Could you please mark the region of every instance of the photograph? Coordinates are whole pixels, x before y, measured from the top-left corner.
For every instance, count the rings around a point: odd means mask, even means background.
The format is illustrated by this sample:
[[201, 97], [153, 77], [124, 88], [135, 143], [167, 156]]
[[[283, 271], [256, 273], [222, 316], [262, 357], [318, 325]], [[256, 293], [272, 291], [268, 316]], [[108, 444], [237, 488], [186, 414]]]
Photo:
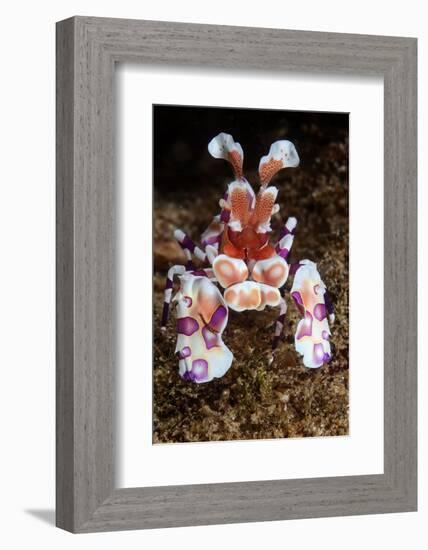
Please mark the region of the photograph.
[[154, 104], [153, 109], [153, 431], [153, 444], [288, 438], [348, 436], [349, 432], [349, 112], [318, 112], [228, 107]]
[[262, 550], [279, 546], [308, 550], [418, 550], [426, 546], [428, 518], [427, 431], [428, 407], [424, 398], [428, 377], [422, 362], [428, 296], [418, 290], [418, 280], [424, 273], [428, 166], [423, 153], [428, 144], [428, 109], [422, 105], [428, 96], [428, 25], [423, 2], [411, 0], [391, 10], [391, 2], [243, 2], [69, 0], [21, 1], [2, 4], [2, 190], [1, 351], [2, 484], [0, 548], [7, 550], [236, 550]]

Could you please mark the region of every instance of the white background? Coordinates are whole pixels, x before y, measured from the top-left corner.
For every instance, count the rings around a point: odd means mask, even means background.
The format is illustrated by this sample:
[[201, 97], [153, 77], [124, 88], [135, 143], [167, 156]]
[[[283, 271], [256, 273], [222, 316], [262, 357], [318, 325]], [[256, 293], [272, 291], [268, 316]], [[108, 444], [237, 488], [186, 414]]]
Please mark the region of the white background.
[[[306, 75], [266, 76], [256, 78], [250, 74], [207, 72], [201, 77], [193, 70], [178, 69], [172, 77], [170, 69], [124, 65], [117, 72], [118, 107], [117, 116], [119, 195], [119, 295], [120, 313], [118, 322], [119, 342], [119, 462], [117, 485], [128, 487], [221, 482], [383, 473], [383, 82], [378, 78], [337, 77], [332, 75], [315, 78]], [[152, 325], [152, 306], [147, 301], [148, 290], [152, 285], [152, 256], [150, 246], [141, 254], [141, 243], [151, 243], [152, 124], [152, 103], [241, 107], [350, 112], [350, 379], [350, 435], [341, 437], [292, 439], [279, 439], [267, 441], [209, 442], [194, 444], [152, 445], [152, 333], [141, 329]], [[332, 327], [332, 339], [340, 329], [338, 324]], [[367, 285], [367, 265], [370, 265], [370, 285]], [[201, 156], [207, 144], [201, 143]], [[373, 307], [367, 316], [367, 303]], [[367, 334], [376, 334], [376, 338], [367, 338]], [[365, 300], [360, 300], [363, 288]], [[170, 322], [169, 331], [175, 330]]]
[[[428, 31], [422, 2], [415, 0], [404, 2], [342, 1], [258, 2], [219, 0], [211, 4], [194, 1], [141, 2], [102, 0], [19, 2], [3, 4], [0, 39], [2, 43], [1, 129], [2, 151], [1, 175], [0, 232], [2, 258], [1, 285], [1, 422], [1, 542], [3, 548], [84, 549], [111, 548], [230, 548], [236, 545], [248, 548], [277, 547], [352, 549], [385, 547], [389, 549], [422, 548], [426, 543], [427, 503], [428, 489], [426, 467], [420, 469], [420, 504], [418, 513], [251, 524], [73, 536], [52, 528], [54, 496], [54, 90], [54, 22], [73, 14], [154, 19], [330, 31], [418, 36], [420, 57], [419, 98], [420, 152], [426, 151], [428, 143], [427, 78], [427, 51]], [[420, 464], [428, 463], [427, 430], [428, 405], [425, 398], [428, 375], [422, 364], [419, 381], [420, 405]], [[420, 210], [423, 215], [428, 206], [426, 185], [428, 174], [426, 156], [420, 155]], [[427, 254], [421, 250], [420, 273], [426, 274]], [[421, 236], [427, 231], [426, 216], [421, 215], [420, 246], [424, 244]], [[422, 338], [428, 328], [426, 320], [421, 315], [420, 332]], [[421, 310], [428, 305], [421, 286]]]

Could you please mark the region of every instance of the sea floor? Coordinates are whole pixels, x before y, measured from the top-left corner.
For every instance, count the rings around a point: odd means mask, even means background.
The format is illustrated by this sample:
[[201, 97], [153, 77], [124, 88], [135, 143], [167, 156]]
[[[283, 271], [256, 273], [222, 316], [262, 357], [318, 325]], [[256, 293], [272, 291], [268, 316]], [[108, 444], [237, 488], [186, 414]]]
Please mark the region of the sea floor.
[[273, 240], [287, 217], [293, 215], [299, 220], [291, 256], [292, 263], [305, 258], [315, 261], [331, 296], [335, 308], [336, 320], [331, 328], [332, 362], [318, 369], [306, 369], [294, 348], [294, 332], [300, 316], [289, 295], [292, 279], [286, 282], [288, 309], [283, 340], [279, 345], [274, 362], [268, 365], [277, 310], [238, 313], [230, 311], [229, 321], [223, 339], [234, 355], [233, 364], [224, 377], [205, 384], [182, 381], [178, 374], [178, 362], [175, 354], [175, 315], [173, 311], [166, 332], [159, 330], [166, 271], [171, 264], [184, 262], [181, 250], [173, 239], [173, 230], [179, 226], [195, 240], [218, 211], [218, 201], [227, 186], [227, 178], [220, 187], [203, 186], [168, 194], [155, 192], [154, 225], [154, 312], [153, 443], [189, 442], [297, 437], [314, 437], [347, 435], [349, 427], [348, 308], [349, 276], [348, 271], [348, 209], [347, 144], [344, 138], [324, 143], [318, 155], [297, 170], [280, 172], [273, 183], [279, 188], [280, 213], [273, 218]]

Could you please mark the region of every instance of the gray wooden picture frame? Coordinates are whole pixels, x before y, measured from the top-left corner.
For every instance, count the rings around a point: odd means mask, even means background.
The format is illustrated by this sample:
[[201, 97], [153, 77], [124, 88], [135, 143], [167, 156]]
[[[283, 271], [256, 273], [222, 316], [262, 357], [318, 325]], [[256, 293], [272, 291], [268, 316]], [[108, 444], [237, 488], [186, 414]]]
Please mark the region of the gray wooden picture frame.
[[[73, 532], [85, 532], [273, 520], [376, 513], [415, 511], [417, 506], [417, 352], [416, 331], [417, 267], [416, 174], [417, 168], [416, 39], [410, 38], [343, 34], [81, 17], [74, 17], [57, 23], [57, 405], [56, 488], [57, 526]], [[115, 210], [114, 153], [114, 71], [116, 62], [238, 69], [281, 72], [288, 71], [382, 76], [384, 80], [384, 295], [384, 473], [378, 475], [118, 489], [114, 484], [115, 452], [114, 407], [115, 385]]]

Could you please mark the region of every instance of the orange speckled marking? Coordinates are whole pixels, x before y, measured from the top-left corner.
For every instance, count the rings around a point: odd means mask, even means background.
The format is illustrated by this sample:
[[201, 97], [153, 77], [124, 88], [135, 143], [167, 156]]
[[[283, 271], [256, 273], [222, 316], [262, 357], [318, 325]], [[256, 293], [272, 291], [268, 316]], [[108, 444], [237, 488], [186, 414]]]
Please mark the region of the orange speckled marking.
[[242, 170], [243, 160], [241, 156], [238, 151], [234, 150], [235, 151], [230, 151], [228, 154], [229, 161], [231, 164], [234, 172], [238, 180], [239, 179], [243, 179], [243, 172]]
[[254, 224], [263, 224], [269, 221], [271, 217], [272, 211], [275, 201], [274, 196], [269, 192], [267, 193], [262, 191], [257, 194], [255, 209], [252, 215], [251, 222]]
[[265, 185], [269, 182], [276, 173], [283, 168], [283, 162], [280, 160], [276, 160], [272, 158], [260, 167], [260, 179], [262, 184]]
[[247, 225], [250, 215], [250, 207], [246, 188], [235, 188], [230, 196], [231, 207], [231, 211], [232, 219], [240, 221], [242, 226]]

